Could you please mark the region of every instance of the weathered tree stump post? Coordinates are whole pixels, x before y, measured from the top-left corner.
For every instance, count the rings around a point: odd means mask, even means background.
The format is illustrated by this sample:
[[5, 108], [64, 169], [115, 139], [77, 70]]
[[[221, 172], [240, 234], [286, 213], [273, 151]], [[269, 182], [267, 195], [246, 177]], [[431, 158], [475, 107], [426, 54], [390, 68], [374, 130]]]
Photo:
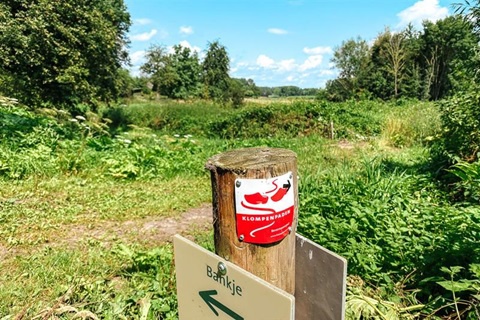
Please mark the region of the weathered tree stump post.
[[206, 168], [211, 171], [214, 233], [215, 250], [218, 255], [287, 292], [293, 294], [295, 289], [295, 233], [297, 221], [298, 207], [297, 164], [296, 154], [290, 150], [274, 148], [245, 148], [219, 154], [210, 158], [206, 164]]

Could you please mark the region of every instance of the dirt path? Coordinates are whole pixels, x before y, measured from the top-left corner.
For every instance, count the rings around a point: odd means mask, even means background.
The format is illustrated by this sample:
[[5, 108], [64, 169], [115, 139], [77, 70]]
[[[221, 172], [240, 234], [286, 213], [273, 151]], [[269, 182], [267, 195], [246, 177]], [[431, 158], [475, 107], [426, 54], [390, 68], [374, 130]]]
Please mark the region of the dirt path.
[[129, 241], [134, 239], [138, 242], [144, 242], [161, 243], [171, 240], [172, 236], [176, 234], [183, 234], [192, 230], [204, 230], [211, 227], [212, 213], [212, 209], [210, 205], [205, 205], [190, 210], [177, 217], [166, 218], [158, 217], [152, 217], [136, 220], [131, 220], [119, 223], [117, 222], [109, 222], [90, 228], [82, 225], [73, 227], [68, 237], [64, 238], [61, 242], [73, 244], [73, 243], [88, 239], [93, 239], [104, 242], [109, 242], [115, 240]]
[[192, 209], [177, 217], [166, 218], [164, 217], [149, 217], [141, 219], [124, 221], [125, 222], [104, 221], [95, 225], [70, 225], [66, 231], [57, 233], [51, 240], [44, 244], [33, 247], [32, 246], [21, 248], [15, 246], [10, 248], [0, 245], [0, 261], [20, 255], [29, 254], [44, 248], [47, 246], [55, 248], [73, 248], [92, 241], [96, 241], [107, 247], [115, 243], [121, 242], [128, 243], [138, 243], [148, 246], [154, 246], [170, 241], [175, 234], [180, 234], [186, 236], [199, 231], [206, 231], [212, 229], [212, 209], [211, 205], [206, 204], [200, 207]]

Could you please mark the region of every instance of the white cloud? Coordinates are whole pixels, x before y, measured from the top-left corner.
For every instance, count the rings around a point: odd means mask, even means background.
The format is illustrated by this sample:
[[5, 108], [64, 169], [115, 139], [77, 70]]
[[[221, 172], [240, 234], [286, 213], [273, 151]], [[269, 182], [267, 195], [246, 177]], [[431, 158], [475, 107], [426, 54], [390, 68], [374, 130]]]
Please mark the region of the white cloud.
[[179, 32], [182, 34], [184, 34], [189, 35], [194, 33], [192, 32], [194, 32], [192, 27], [190, 26], [181, 26]]
[[289, 60], [284, 60], [280, 61], [277, 65], [279, 70], [282, 71], [290, 71], [294, 70], [297, 66], [295, 63], [295, 59], [287, 59]]
[[134, 20], [134, 24], [141, 25], [147, 25], [152, 23], [152, 20], [151, 20], [147, 18], [139, 18], [141, 19], [136, 19]]
[[308, 70], [313, 69], [321, 65], [323, 60], [323, 56], [321, 55], [312, 55], [307, 58], [301, 66], [300, 64], [299, 71], [301, 71], [302, 72]]
[[278, 35], [281, 35], [288, 34], [288, 31], [282, 29], [276, 28], [269, 28], [267, 31], [270, 33]]
[[330, 70], [324, 58], [324, 54], [331, 52], [331, 49], [327, 47], [317, 47], [315, 48], [304, 48], [303, 52], [308, 54], [306, 58], [303, 62], [293, 59], [276, 60], [264, 54], [259, 55], [254, 63], [237, 62], [231, 70], [235, 77], [244, 78], [249, 78], [254, 79], [258, 86], [279, 86], [288, 84], [303, 87], [317, 87], [324, 86], [327, 80], [331, 79], [336, 75], [335, 70]]
[[256, 63], [261, 67], [266, 68], [270, 68], [274, 67], [275, 63], [275, 61], [267, 56], [265, 55], [261, 55], [257, 57]]
[[[261, 55], [257, 57], [256, 63], [260, 68], [269, 69], [270, 69], [282, 72], [295, 70], [298, 67], [295, 62], [295, 59], [287, 59], [277, 62], [271, 58], [265, 55]], [[249, 68], [252, 70], [255, 68]]]
[[396, 15], [401, 19], [397, 27], [404, 27], [410, 23], [416, 26], [420, 26], [424, 20], [428, 20], [434, 22], [441, 19], [445, 18], [448, 14], [448, 8], [439, 6], [439, 0], [420, 0], [410, 7], [402, 11]]
[[333, 51], [331, 47], [325, 47], [320, 46], [312, 48], [305, 47], [303, 50], [303, 52], [309, 55], [316, 55], [329, 54], [333, 53]]
[[287, 59], [278, 61], [278, 62], [269, 57], [265, 55], [259, 55], [256, 61], [257, 66], [261, 68], [269, 69], [274, 70], [280, 72], [299, 72], [303, 73], [307, 70], [318, 68], [323, 62], [323, 55], [311, 55], [300, 65], [296, 63], [295, 59]]
[[140, 34], [133, 35], [129, 38], [133, 41], [147, 41], [151, 39], [152, 37], [156, 35], [158, 31], [155, 29], [153, 29], [149, 32], [142, 33]]
[[325, 69], [327, 70], [321, 70], [319, 73], [320, 76], [331, 76], [335, 74], [336, 73], [332, 70]]
[[136, 51], [130, 54], [131, 63], [134, 65], [136, 65], [140, 63], [144, 60], [146, 51], [145, 53], [145, 51], [144, 50]]
[[179, 43], [182, 47], [188, 48], [193, 51], [199, 53], [201, 52], [201, 48], [197, 46], [192, 46], [188, 41], [184, 40]]

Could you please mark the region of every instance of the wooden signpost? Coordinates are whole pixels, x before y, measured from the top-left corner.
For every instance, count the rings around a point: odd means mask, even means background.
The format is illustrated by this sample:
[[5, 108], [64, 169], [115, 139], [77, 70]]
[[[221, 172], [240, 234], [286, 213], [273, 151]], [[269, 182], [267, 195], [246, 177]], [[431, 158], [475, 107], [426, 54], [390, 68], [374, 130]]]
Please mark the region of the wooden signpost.
[[211, 171], [215, 255], [179, 236], [174, 238], [178, 301], [180, 320], [201, 319], [214, 319], [255, 320], [259, 319], [280, 320], [308, 320], [312, 319], [333, 320], [343, 320], [345, 312], [346, 260], [296, 233], [298, 214], [298, 190], [296, 154], [286, 149], [268, 148], [246, 148], [215, 155], [205, 165]]
[[248, 195], [252, 198], [256, 195], [258, 200], [236, 199], [244, 202], [248, 207], [257, 208], [259, 215], [243, 215], [262, 220], [263, 213], [266, 220], [273, 216], [273, 221], [258, 221], [267, 227], [272, 222], [276, 222], [269, 231], [275, 230], [282, 227], [281, 222], [277, 224], [276, 217], [281, 216], [285, 212], [267, 211], [276, 202], [271, 199], [283, 187], [283, 180], [276, 187], [273, 183], [276, 177], [280, 177], [286, 174], [291, 174], [290, 187], [287, 193], [292, 193], [294, 212], [290, 212], [290, 217], [297, 217], [298, 213], [296, 212], [298, 195], [296, 154], [290, 150], [271, 148], [246, 148], [223, 153], [212, 157], [206, 164], [206, 168], [211, 171], [214, 233], [215, 249], [218, 255], [287, 292], [293, 294], [295, 286], [295, 240], [296, 218], [287, 229], [283, 239], [275, 243], [253, 244], [245, 241], [246, 235], [237, 233], [237, 225], [235, 189], [242, 187], [242, 180], [254, 180], [259, 182], [257, 188], [253, 185]]

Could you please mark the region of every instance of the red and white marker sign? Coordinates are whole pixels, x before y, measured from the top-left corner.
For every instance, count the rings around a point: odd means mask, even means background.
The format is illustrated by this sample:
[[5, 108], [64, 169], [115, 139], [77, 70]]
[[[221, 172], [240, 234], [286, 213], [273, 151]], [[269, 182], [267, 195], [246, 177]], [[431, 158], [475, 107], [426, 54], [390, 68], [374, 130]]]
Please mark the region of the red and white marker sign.
[[294, 218], [294, 190], [292, 174], [293, 173], [289, 172], [281, 176], [269, 179], [236, 179], [235, 184], [236, 225], [237, 235], [240, 240], [248, 243], [261, 244], [267, 244], [277, 242], [285, 238], [290, 233]]

